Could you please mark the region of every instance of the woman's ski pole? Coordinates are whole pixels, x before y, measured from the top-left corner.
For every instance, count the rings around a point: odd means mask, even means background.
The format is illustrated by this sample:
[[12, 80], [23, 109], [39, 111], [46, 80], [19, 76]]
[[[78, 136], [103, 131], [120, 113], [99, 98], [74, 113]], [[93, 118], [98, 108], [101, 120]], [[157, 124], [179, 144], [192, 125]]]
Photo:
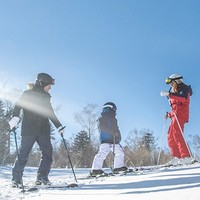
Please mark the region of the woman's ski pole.
[[159, 164], [160, 160], [161, 153], [162, 149], [163, 140], [164, 140], [165, 131], [166, 123], [167, 119], [165, 118], [164, 122], [163, 131], [162, 135], [160, 148], [157, 161], [157, 166]]
[[190, 158], [192, 155], [192, 154], [188, 145], [185, 139], [182, 128], [181, 127], [179, 121], [175, 112], [173, 112], [174, 115], [180, 130], [182, 135], [187, 148], [189, 153], [190, 153]]

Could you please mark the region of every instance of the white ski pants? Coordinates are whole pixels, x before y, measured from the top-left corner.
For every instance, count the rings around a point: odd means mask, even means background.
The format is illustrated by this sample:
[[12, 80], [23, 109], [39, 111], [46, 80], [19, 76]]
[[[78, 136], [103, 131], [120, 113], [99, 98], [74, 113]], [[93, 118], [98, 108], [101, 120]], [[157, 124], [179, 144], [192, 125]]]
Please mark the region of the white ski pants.
[[114, 150], [114, 154], [115, 154], [114, 159], [114, 168], [119, 168], [124, 166], [124, 153], [122, 148], [119, 144], [115, 144], [115, 146], [113, 150], [113, 144], [105, 143], [104, 143], [100, 145], [99, 150], [98, 152], [94, 158], [92, 166], [92, 170], [102, 169], [103, 163], [109, 153]]

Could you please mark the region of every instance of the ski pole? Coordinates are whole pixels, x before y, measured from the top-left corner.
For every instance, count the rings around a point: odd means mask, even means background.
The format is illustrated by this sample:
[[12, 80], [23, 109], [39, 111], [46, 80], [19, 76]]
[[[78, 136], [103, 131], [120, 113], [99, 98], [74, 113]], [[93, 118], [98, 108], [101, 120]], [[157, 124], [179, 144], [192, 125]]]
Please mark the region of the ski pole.
[[114, 168], [115, 156], [115, 135], [113, 138], [113, 161], [112, 172], [114, 172]]
[[69, 150], [68, 150], [66, 142], [63, 136], [63, 134], [61, 134], [62, 139], [64, 144], [64, 146], [67, 152], [69, 162], [74, 176], [75, 181], [77, 182], [77, 180], [73, 167], [71, 159], [69, 154]]
[[[190, 156], [192, 156], [190, 149], [191, 148], [189, 148], [184, 136], [183, 131], [180, 125], [179, 121], [175, 112], [173, 112], [178, 125], [182, 135], [187, 148], [189, 153], [190, 153]], [[167, 98], [168, 102], [170, 106], [172, 106], [170, 100], [168, 96]]]
[[179, 121], [175, 112], [173, 112], [174, 115], [180, 130], [182, 135], [187, 148], [189, 153], [190, 153], [190, 158], [192, 155], [192, 154], [188, 145], [185, 139], [182, 128], [181, 127]]
[[16, 130], [16, 128], [14, 128], [11, 130], [14, 134], [14, 137], [16, 149], [17, 157], [17, 161], [16, 161], [18, 164], [19, 175], [22, 188], [22, 192], [25, 192], [24, 187], [22, 176], [21, 165], [20, 167], [19, 160], [19, 153], [17, 140], [17, 136], [15, 135], [17, 135]]
[[124, 153], [124, 154], [127, 158], [129, 162], [130, 162], [132, 166], [135, 170], [136, 172], [138, 170], [133, 163], [129, 157], [130, 156], [127, 156], [125, 151], [121, 144], [119, 144]]
[[166, 123], [167, 119], [165, 118], [164, 122], [163, 131], [162, 135], [160, 148], [157, 161], [157, 166], [159, 164], [161, 153], [163, 140], [164, 140], [165, 131]]

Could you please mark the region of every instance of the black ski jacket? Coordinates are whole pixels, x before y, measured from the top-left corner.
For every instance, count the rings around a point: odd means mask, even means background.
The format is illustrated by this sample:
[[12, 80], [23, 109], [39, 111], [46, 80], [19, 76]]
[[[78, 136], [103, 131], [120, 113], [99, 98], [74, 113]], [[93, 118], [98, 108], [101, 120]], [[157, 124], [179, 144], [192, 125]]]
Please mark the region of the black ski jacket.
[[33, 135], [50, 134], [50, 125], [49, 118], [55, 126], [57, 128], [61, 126], [62, 126], [60, 122], [56, 116], [51, 105], [50, 98], [51, 98], [50, 94], [45, 91], [37, 86], [38, 85], [33, 85], [35, 86], [31, 89], [24, 91], [20, 99], [16, 104], [14, 108], [13, 114], [13, 118], [15, 116], [19, 117], [20, 116], [20, 112], [22, 109], [22, 123], [21, 134], [24, 135]]
[[102, 111], [101, 116], [98, 120], [98, 127], [100, 134], [100, 139], [101, 143], [105, 143], [118, 144], [121, 140], [121, 134], [118, 127], [117, 119], [115, 117], [115, 113], [113, 112], [103, 112]]

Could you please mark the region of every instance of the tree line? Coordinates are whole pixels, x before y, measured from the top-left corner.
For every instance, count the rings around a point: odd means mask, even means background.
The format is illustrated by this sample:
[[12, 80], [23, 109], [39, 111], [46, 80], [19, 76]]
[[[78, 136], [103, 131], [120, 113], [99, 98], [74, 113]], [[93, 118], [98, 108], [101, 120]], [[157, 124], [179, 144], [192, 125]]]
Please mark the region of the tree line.
[[[81, 126], [81, 130], [75, 134], [69, 139], [66, 142], [68, 148], [68, 152], [66, 150], [62, 140], [57, 144], [53, 144], [53, 162], [52, 167], [65, 168], [70, 166], [67, 153], [69, 154], [75, 168], [90, 168], [92, 165], [92, 161], [98, 150], [99, 145], [97, 125], [97, 120], [99, 116], [99, 112], [97, 110], [97, 104], [90, 103], [86, 105], [82, 110], [74, 114], [74, 120]], [[125, 155], [125, 162], [126, 166], [131, 167], [154, 165], [167, 163], [172, 158], [167, 148], [165, 149], [160, 148], [157, 144], [158, 140], [154, 135], [153, 131], [145, 128], [140, 130], [136, 129], [131, 130], [128, 135], [124, 140], [123, 148]], [[10, 120], [14, 106], [9, 98], [3, 99], [0, 99], [0, 165], [12, 165], [16, 157], [16, 149], [12, 134], [9, 130], [8, 120]], [[40, 159], [40, 149], [36, 144], [30, 154], [27, 166], [37, 167]], [[191, 144], [195, 150], [195, 155], [199, 156], [200, 150], [200, 136], [196, 135], [191, 136]], [[108, 167], [112, 168], [113, 164], [113, 153], [110, 153], [104, 163], [104, 167]], [[51, 132], [52, 140], [54, 140], [55, 131], [52, 124]], [[17, 92], [19, 96], [20, 91], [13, 90], [8, 96], [16, 95]], [[20, 134], [18, 134], [18, 143], [20, 140]]]

